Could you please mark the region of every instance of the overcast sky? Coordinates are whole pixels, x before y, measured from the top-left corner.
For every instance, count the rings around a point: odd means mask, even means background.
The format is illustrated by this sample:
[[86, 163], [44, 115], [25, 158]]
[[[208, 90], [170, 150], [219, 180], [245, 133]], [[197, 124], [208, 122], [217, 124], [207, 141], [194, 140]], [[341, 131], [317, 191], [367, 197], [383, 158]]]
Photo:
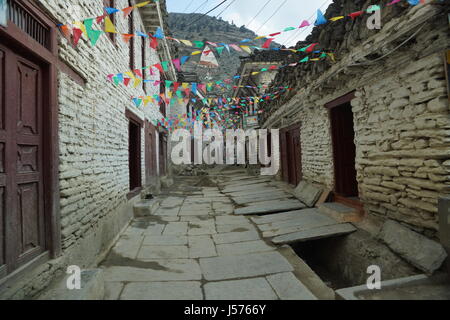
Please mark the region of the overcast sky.
[[[229, 8], [221, 14], [222, 19], [229, 21], [233, 21], [237, 26], [246, 25], [246, 27], [254, 31], [259, 35], [265, 35], [279, 31], [287, 27], [298, 27], [304, 19], [314, 23], [317, 9], [321, 8], [324, 13], [328, 5], [333, 1], [329, 0], [234, 0], [227, 0], [224, 4], [208, 15], [217, 16], [230, 4]], [[169, 12], [195, 13], [205, 13], [225, 0], [166, 0]], [[310, 32], [311, 28], [306, 29], [291, 31], [277, 37], [275, 41], [282, 44], [290, 46], [295, 45], [297, 41], [303, 40]], [[268, 2], [269, 2], [262, 12], [251, 23], [251, 21], [263, 7]], [[281, 5], [279, 10], [266, 24], [266, 22]]]

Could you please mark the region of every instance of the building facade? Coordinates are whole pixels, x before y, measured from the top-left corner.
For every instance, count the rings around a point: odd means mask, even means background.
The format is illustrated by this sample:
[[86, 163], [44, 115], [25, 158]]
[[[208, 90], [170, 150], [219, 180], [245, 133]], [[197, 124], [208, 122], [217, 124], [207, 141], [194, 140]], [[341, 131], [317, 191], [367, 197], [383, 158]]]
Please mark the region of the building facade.
[[[298, 44], [298, 49], [310, 43], [319, 43], [322, 49], [333, 53], [337, 59], [299, 65], [279, 72], [273, 85], [288, 85], [299, 89], [297, 94], [264, 105], [263, 128], [280, 128], [282, 170], [279, 177], [294, 185], [303, 180], [331, 189], [335, 201], [362, 209], [367, 217], [381, 220], [394, 219], [431, 238], [437, 237], [438, 223], [438, 198], [450, 192], [450, 151], [449, 82], [448, 77], [450, 38], [446, 3], [439, 1], [428, 1], [415, 7], [406, 4], [382, 8], [382, 27], [379, 31], [367, 28], [367, 18], [349, 19], [316, 27], [306, 41]], [[345, 15], [368, 7], [372, 3], [335, 0], [326, 13], [327, 18]], [[297, 62], [305, 56], [292, 55], [285, 63]]]
[[[131, 220], [133, 204], [140, 200], [142, 191], [158, 185], [160, 177], [166, 175], [167, 159], [166, 133], [153, 125], [163, 117], [164, 110], [156, 104], [138, 108], [131, 101], [133, 96], [160, 94], [160, 87], [144, 81], [137, 87], [120, 85], [107, 81], [108, 74], [124, 72], [159, 63], [161, 59], [170, 60], [170, 49], [163, 40], [156, 51], [149, 47], [149, 37], [134, 37], [127, 44], [119, 34], [128, 34], [153, 32], [152, 26], [163, 26], [165, 7], [164, 1], [134, 10], [126, 17], [122, 12], [110, 15], [117, 33], [103, 33], [94, 47], [84, 35], [76, 46], [59, 31], [57, 26], [103, 15], [105, 6], [121, 9], [136, 5], [134, 1], [123, 0], [99, 1], [30, 1], [8, 0], [9, 20], [6, 26], [0, 27], [2, 118], [0, 132], [1, 162], [0, 183], [0, 298], [26, 298], [35, 296], [70, 264], [86, 269], [101, 260], [119, 233]], [[175, 71], [162, 74], [145, 75], [147, 80], [174, 79]]]

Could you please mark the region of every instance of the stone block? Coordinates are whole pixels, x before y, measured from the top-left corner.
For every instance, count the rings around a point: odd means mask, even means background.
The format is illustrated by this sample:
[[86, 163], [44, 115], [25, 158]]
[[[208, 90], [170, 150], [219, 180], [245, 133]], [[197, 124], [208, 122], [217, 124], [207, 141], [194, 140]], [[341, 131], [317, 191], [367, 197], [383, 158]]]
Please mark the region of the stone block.
[[263, 275], [268, 275], [276, 273], [289, 272], [293, 271], [293, 268], [287, 260], [278, 252], [267, 252], [265, 253], [259, 253], [243, 255], [229, 256], [224, 256], [212, 258], [206, 258], [200, 259], [200, 264], [205, 279], [209, 281], [220, 280], [234, 279], [251, 277], [255, 277]]
[[305, 181], [301, 181], [294, 191], [294, 194], [296, 198], [297, 198], [309, 207], [314, 207], [316, 203], [321, 195], [323, 191], [323, 189], [317, 187]]
[[279, 297], [283, 300], [317, 300], [317, 299], [308, 288], [295, 277], [293, 273], [282, 273], [273, 275], [267, 277], [267, 279]]
[[278, 297], [265, 278], [256, 278], [254, 279], [248, 279], [227, 281], [215, 282], [208, 282], [204, 287], [206, 300], [232, 300], [236, 301], [241, 300], [277, 300]]
[[120, 298], [122, 300], [203, 300], [203, 295], [200, 282], [196, 281], [184, 281], [180, 282], [174, 281], [168, 282], [137, 282], [126, 284]]
[[419, 269], [428, 273], [432, 273], [440, 268], [447, 256], [446, 252], [442, 245], [434, 241], [429, 239], [422, 235], [409, 229], [402, 225], [392, 220], [389, 220], [385, 222], [379, 236], [379, 238], [390, 247], [390, 248], [404, 259]]

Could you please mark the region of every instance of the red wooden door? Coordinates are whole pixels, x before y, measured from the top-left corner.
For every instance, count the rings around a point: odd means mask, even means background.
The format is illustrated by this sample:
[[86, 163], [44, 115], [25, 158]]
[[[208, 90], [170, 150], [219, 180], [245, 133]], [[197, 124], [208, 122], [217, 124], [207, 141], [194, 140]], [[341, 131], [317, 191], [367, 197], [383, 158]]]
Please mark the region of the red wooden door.
[[356, 177], [355, 159], [356, 155], [356, 149], [354, 141], [355, 132], [354, 134], [353, 114], [350, 103], [345, 103], [345, 104], [335, 107], [330, 110], [331, 123], [332, 127], [332, 135], [334, 156], [335, 178], [335, 192], [339, 195], [347, 197], [353, 197], [358, 196], [358, 187]]
[[280, 130], [280, 155], [281, 159], [282, 175], [283, 181], [288, 182], [289, 182], [289, 170], [288, 168], [289, 164], [288, 153], [287, 138], [287, 134], [286, 130]]
[[0, 45], [1, 69], [0, 81], [1, 87], [0, 154], [0, 215], [5, 225], [0, 224], [3, 242], [1, 252], [0, 264], [6, 264], [8, 273], [27, 263], [45, 250], [44, 209], [43, 181], [42, 172], [42, 104], [43, 78], [41, 68], [27, 59], [16, 54], [7, 48]]

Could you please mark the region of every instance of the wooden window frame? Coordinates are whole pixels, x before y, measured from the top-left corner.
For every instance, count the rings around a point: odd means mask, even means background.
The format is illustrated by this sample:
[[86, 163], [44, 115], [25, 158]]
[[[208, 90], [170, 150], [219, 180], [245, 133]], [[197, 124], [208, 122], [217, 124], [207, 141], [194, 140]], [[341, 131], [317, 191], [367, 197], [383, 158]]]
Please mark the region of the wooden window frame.
[[[38, 62], [43, 68], [45, 82], [48, 86], [44, 93], [43, 128], [42, 139], [46, 142], [43, 146], [44, 164], [43, 169], [44, 201], [45, 229], [45, 252], [27, 264], [0, 280], [0, 286], [6, 286], [34, 268], [53, 258], [57, 258], [61, 253], [60, 201], [59, 182], [59, 130], [57, 84], [57, 70], [65, 65], [58, 58], [58, 33], [55, 22], [44, 13], [34, 1], [17, 0], [16, 2], [28, 11], [49, 29], [49, 42], [47, 48], [41, 45], [8, 19], [8, 27], [0, 27], [0, 39], [11, 47], [16, 48]], [[72, 70], [69, 74], [78, 82], [85, 82]], [[69, 71], [66, 67], [63, 71]]]
[[[139, 143], [137, 144], [137, 148], [138, 150], [136, 151], [139, 156], [140, 161], [139, 162], [140, 164], [138, 168], [137, 167], [138, 171], [137, 175], [139, 176], [140, 183], [140, 186], [134, 188], [127, 194], [127, 198], [128, 200], [135, 197], [136, 196], [143, 190], [142, 175], [142, 129], [144, 125], [144, 121], [138, 117], [138, 116], [128, 109], [126, 109], [125, 114], [125, 115], [129, 122], [130, 122], [139, 127], [139, 131], [138, 136]], [[131, 176], [131, 171], [130, 174]]]
[[[131, 37], [129, 41], [129, 66], [131, 70], [134, 70], [136, 66], [135, 63], [135, 42], [134, 37]], [[130, 34], [134, 34], [135, 30], [134, 29], [134, 11], [132, 11], [129, 16], [128, 19], [128, 33]], [[129, 5], [131, 6], [131, 1], [129, 1]]]
[[[103, 0], [103, 5], [104, 7], [108, 7], [115, 8], [115, 0]], [[114, 46], [118, 45], [117, 44], [117, 41], [116, 34], [114, 33], [107, 33], [108, 38], [110, 39]], [[114, 26], [116, 26], [116, 19], [115, 14], [111, 14], [113, 15], [109, 15], [110, 19]], [[107, 14], [106, 11], [105, 14]]]
[[[160, 94], [164, 94], [165, 97], [166, 93], [166, 78], [161, 72], [160, 77], [160, 82], [161, 80], [160, 87]], [[161, 101], [160, 107], [160, 111], [163, 116], [166, 117], [167, 117], [167, 112], [166, 103], [165, 101]]]
[[147, 56], [146, 53], [146, 38], [144, 37], [142, 37], [141, 48], [142, 67], [142, 82], [144, 93], [147, 93], [147, 84], [145, 80], [146, 80], [146, 71], [147, 70], [143, 69], [146, 65]]

